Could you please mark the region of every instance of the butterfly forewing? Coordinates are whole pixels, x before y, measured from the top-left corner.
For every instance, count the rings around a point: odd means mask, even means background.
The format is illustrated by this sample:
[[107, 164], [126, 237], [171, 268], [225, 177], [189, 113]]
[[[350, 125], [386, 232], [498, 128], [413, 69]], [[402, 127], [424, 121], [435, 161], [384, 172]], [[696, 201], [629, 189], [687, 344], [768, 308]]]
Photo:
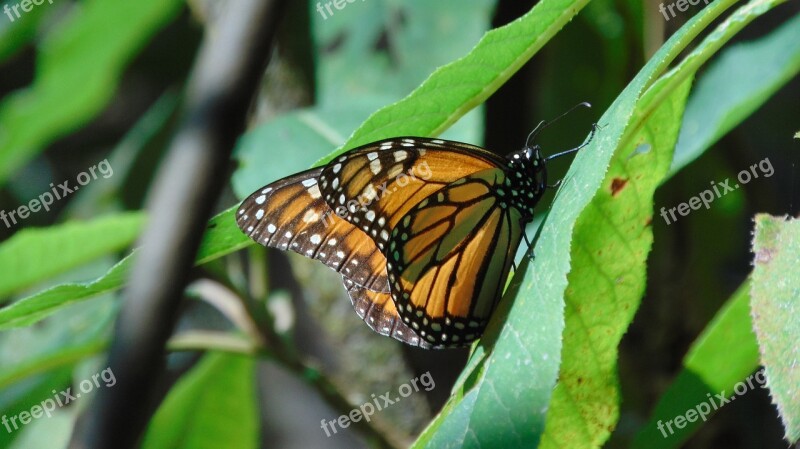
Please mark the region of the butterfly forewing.
[[322, 168], [305, 171], [283, 179], [259, 189], [244, 201], [237, 213], [237, 224], [250, 238], [262, 245], [295, 252], [321, 261], [355, 283], [376, 291], [388, 292], [385, 258], [373, 241], [360, 230], [347, 221], [336, 216], [322, 197], [316, 181]]
[[454, 182], [419, 203], [407, 213], [393, 230], [386, 250], [392, 297], [403, 321], [421, 337], [435, 346], [455, 346], [466, 345], [480, 337], [502, 293], [522, 232], [521, 213], [506, 201], [504, 187], [505, 175], [501, 169], [489, 169]]
[[356, 226], [374, 239], [380, 249], [384, 249], [392, 228], [416, 204], [453, 181], [504, 163], [502, 158], [481, 148], [457, 142], [420, 138], [403, 138], [380, 141], [348, 152], [328, 164], [323, 170], [319, 179], [319, 186], [323, 196], [336, 214]]

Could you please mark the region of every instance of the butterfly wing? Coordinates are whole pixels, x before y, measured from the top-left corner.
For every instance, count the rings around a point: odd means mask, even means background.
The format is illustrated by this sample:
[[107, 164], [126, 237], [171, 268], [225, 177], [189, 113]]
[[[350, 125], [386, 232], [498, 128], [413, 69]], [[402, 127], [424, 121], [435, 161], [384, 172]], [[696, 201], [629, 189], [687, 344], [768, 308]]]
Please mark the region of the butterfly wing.
[[284, 250], [290, 250], [311, 258], [321, 261], [355, 283], [376, 291], [388, 292], [385, 257], [367, 235], [347, 221], [336, 216], [322, 197], [317, 181], [322, 169], [318, 168], [305, 171], [270, 184], [256, 191], [243, 202], [237, 213], [237, 223], [242, 231], [259, 244]]
[[401, 320], [390, 294], [386, 292], [377, 292], [365, 288], [344, 277], [343, 281], [354, 308], [359, 317], [372, 329], [379, 334], [392, 337], [407, 344], [425, 349], [431, 348], [430, 344], [422, 339]]
[[319, 186], [323, 196], [336, 214], [354, 225], [374, 239], [380, 249], [384, 249], [392, 228], [417, 203], [454, 181], [477, 172], [505, 165], [504, 159], [482, 148], [457, 142], [415, 137], [407, 137], [380, 141], [349, 151], [325, 166], [319, 178]]
[[520, 212], [509, 204], [505, 195], [512, 193], [504, 190], [506, 176], [502, 169], [489, 169], [454, 182], [419, 203], [404, 216], [392, 231], [386, 251], [391, 293], [401, 319], [421, 337], [435, 346], [465, 346], [480, 337], [503, 291], [516, 250], [520, 243], [523, 229]]

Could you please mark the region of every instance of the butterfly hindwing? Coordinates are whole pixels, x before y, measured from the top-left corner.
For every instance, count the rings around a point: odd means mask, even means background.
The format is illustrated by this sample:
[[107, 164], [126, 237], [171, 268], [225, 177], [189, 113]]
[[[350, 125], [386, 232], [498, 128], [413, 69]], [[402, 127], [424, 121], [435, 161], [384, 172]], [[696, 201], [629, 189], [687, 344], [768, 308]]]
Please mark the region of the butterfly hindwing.
[[343, 282], [356, 312], [360, 318], [364, 320], [367, 325], [376, 332], [382, 335], [389, 336], [412, 346], [416, 346], [426, 349], [432, 346], [423, 340], [404, 323], [399, 316], [390, 293], [384, 292], [376, 292], [365, 288], [344, 277]]
[[497, 167], [505, 162], [502, 158], [481, 148], [457, 142], [414, 137], [384, 140], [349, 151], [328, 164], [319, 176], [319, 186], [324, 198], [336, 214], [356, 226], [374, 239], [379, 248], [384, 248], [390, 232], [402, 216], [416, 204], [436, 191], [456, 180], [480, 171]]
[[401, 319], [421, 337], [435, 346], [459, 346], [468, 344], [480, 337], [503, 291], [515, 253], [522, 236], [521, 213], [506, 200], [509, 193], [505, 188], [505, 173], [500, 169], [489, 169], [456, 181], [415, 205], [400, 221], [391, 234], [386, 254], [392, 296]]
[[355, 283], [376, 291], [388, 292], [388, 288], [384, 256], [368, 236], [347, 221], [336, 216], [322, 197], [316, 181], [322, 169], [318, 168], [299, 173], [263, 187], [248, 197], [237, 212], [237, 224], [250, 238], [262, 245], [295, 252], [321, 261]]

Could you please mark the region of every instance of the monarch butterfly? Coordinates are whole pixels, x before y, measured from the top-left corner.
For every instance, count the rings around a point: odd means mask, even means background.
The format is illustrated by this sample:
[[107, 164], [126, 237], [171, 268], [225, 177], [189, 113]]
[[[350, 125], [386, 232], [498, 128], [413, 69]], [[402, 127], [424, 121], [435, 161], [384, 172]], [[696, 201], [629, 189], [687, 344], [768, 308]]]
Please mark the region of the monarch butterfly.
[[544, 121], [530, 134], [524, 148], [504, 158], [478, 146], [446, 140], [417, 137], [402, 137], [383, 140], [352, 149], [322, 167], [307, 170], [266, 185], [246, 198], [236, 214], [238, 227], [252, 239], [262, 245], [295, 252], [321, 261], [342, 275], [343, 282], [357, 314], [375, 331], [420, 348], [464, 347], [480, 337], [502, 293], [526, 223], [532, 221], [534, 207], [547, 187], [546, 161], [581, 149], [584, 145], [544, 158], [539, 147], [530, 143]]

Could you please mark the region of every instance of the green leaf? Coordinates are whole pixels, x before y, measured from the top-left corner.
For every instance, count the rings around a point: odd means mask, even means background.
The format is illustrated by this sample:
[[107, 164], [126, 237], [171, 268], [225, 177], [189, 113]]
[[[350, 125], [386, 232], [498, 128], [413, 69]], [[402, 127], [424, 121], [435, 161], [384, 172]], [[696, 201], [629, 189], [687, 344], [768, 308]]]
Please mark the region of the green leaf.
[[112, 97], [126, 65], [157, 30], [171, 20], [180, 10], [183, 2], [176, 0], [144, 0], [132, 2], [110, 2], [102, 0], [89, 0], [81, 3], [79, 8], [72, 9], [72, 18], [63, 26], [55, 28], [40, 45], [37, 61], [36, 79], [31, 86], [4, 99], [0, 107], [0, 184], [4, 183], [12, 173], [51, 142], [90, 120], [99, 113]]
[[[654, 83], [641, 98], [616, 152], [601, 189], [577, 221], [572, 250], [572, 265], [566, 297], [566, 323], [562, 366], [558, 385], [554, 391], [541, 448], [565, 444], [571, 447], [597, 447], [605, 441], [616, 423], [619, 413], [616, 358], [619, 341], [633, 318], [645, 286], [647, 255], [652, 245], [652, 212], [654, 191], [668, 171], [686, 96], [695, 71], [748, 23], [780, 2], [754, 1], [738, 10], [704, 39], [689, 55], [667, 74]], [[668, 41], [642, 71], [654, 64], [663, 67], [670, 62], [664, 56], [674, 54], [689, 33], [697, 32], [697, 26], [733, 3], [717, 2], [698, 14]], [[621, 96], [629, 93], [630, 85]]]
[[765, 214], [758, 214], [755, 219], [755, 235], [753, 243], [754, 263], [751, 292], [751, 306], [754, 325], [758, 340], [762, 363], [765, 367], [771, 394], [784, 423], [786, 438], [792, 445], [800, 439], [800, 368], [798, 367], [800, 332], [800, 250], [800, 220], [783, 217], [775, 217]]
[[[118, 310], [117, 304], [110, 301], [92, 301], [67, 308], [56, 319], [48, 320], [31, 327], [0, 331], [0, 375], [0, 415], [14, 416], [53, 395], [52, 390], [60, 391], [71, 384], [74, 370], [94, 354], [104, 349], [101, 341], [106, 340]], [[68, 440], [71, 429], [53, 425], [55, 420], [51, 418], [31, 423], [11, 433], [0, 431], [0, 448], [9, 447], [12, 440], [16, 440], [14, 447], [56, 447], [51, 445], [30, 444], [30, 434], [45, 431], [56, 442]], [[107, 266], [107, 261], [100, 260], [85, 268], [93, 271], [98, 267]], [[68, 410], [76, 411], [72, 406], [56, 411], [54, 417], [61, 413], [73, 414]]]
[[[735, 44], [721, 53], [719, 58], [712, 62], [699, 80], [689, 99], [671, 170], [670, 176], [698, 157], [723, 136], [763, 105], [772, 95], [800, 72], [800, 39], [795, 38], [800, 34], [800, 13], [771, 33], [757, 40]], [[735, 78], [729, 75], [736, 73]]]
[[187, 374], [173, 388], [152, 419], [144, 437], [142, 448], [147, 449], [169, 448], [212, 449], [224, 447], [243, 449], [259, 447], [259, 425], [256, 401], [258, 396], [255, 386], [255, 363], [251, 357], [221, 353], [209, 353]]
[[[673, 383], [661, 397], [653, 412], [651, 419], [638, 433], [632, 445], [633, 449], [667, 449], [680, 447], [715, 411], [715, 407], [701, 405], [719, 393], [729, 398], [733, 393], [735, 385], [758, 367], [758, 348], [749, 313], [749, 294], [750, 286], [749, 282], [742, 285], [724, 305], [693, 344], [683, 361], [683, 368]], [[712, 410], [699, 416], [700, 420], [689, 422], [682, 428], [666, 423], [692, 409], [699, 410], [703, 410], [707, 407]]]
[[46, 228], [28, 228], [22, 230], [0, 245], [0, 297], [6, 296], [83, 264], [99, 257], [119, 251], [129, 246], [137, 237], [144, 223], [145, 215], [140, 212], [113, 215], [86, 222], [74, 221]]
[[[3, 61], [12, 56], [32, 40], [35, 36], [42, 20], [47, 18], [57, 11], [59, 5], [49, 8], [45, 7], [49, 5], [41, 5], [44, 7], [38, 8], [34, 7], [32, 10], [26, 13], [18, 9], [21, 14], [20, 19], [12, 12], [11, 18], [3, 12], [2, 21], [0, 21], [0, 61]], [[3, 1], [2, 4], [7, 5], [11, 8], [18, 3], [10, 1]]]
[[196, 265], [201, 265], [230, 253], [254, 244], [237, 226], [234, 213], [238, 208], [238, 206], [234, 206], [218, 214], [210, 220], [205, 233], [202, 239], [195, 261]]
[[[90, 299], [100, 294], [116, 291], [124, 286], [136, 249], [134, 251], [111, 268], [102, 276], [90, 282], [62, 284], [24, 298], [0, 310], [0, 330], [12, 327], [25, 326], [32, 324], [73, 303]], [[234, 216], [235, 206], [219, 214], [210, 220], [196, 258], [196, 264], [201, 264], [250, 245], [252, 243], [236, 226]]]
[[633, 318], [646, 285], [646, 262], [652, 243], [653, 196], [656, 188], [668, 170], [680, 126], [680, 120], [691, 83], [690, 77], [649, 114], [646, 122], [640, 122], [643, 111], [650, 109], [658, 91], [651, 89], [639, 102], [631, 123], [642, 127], [628, 140], [622, 142], [612, 159], [600, 189], [575, 223], [571, 255], [571, 266], [565, 298], [565, 327], [559, 383], [554, 390], [541, 447], [600, 447], [617, 423], [619, 396], [616, 369], [619, 342]]
[[129, 255], [111, 268], [101, 277], [93, 281], [81, 283], [69, 283], [56, 286], [17, 301], [6, 307], [0, 309], [0, 330], [16, 327], [30, 325], [71, 304], [89, 299], [100, 294], [112, 292], [120, 288], [127, 277], [131, 256]]
[[13, 383], [21, 381], [30, 377], [64, 367], [72, 367], [77, 363], [89, 357], [103, 352], [108, 347], [108, 340], [105, 338], [96, 338], [87, 342], [69, 346], [60, 347], [55, 351], [35, 357], [9, 370], [5, 369], [0, 373], [0, 389], [4, 389]]

